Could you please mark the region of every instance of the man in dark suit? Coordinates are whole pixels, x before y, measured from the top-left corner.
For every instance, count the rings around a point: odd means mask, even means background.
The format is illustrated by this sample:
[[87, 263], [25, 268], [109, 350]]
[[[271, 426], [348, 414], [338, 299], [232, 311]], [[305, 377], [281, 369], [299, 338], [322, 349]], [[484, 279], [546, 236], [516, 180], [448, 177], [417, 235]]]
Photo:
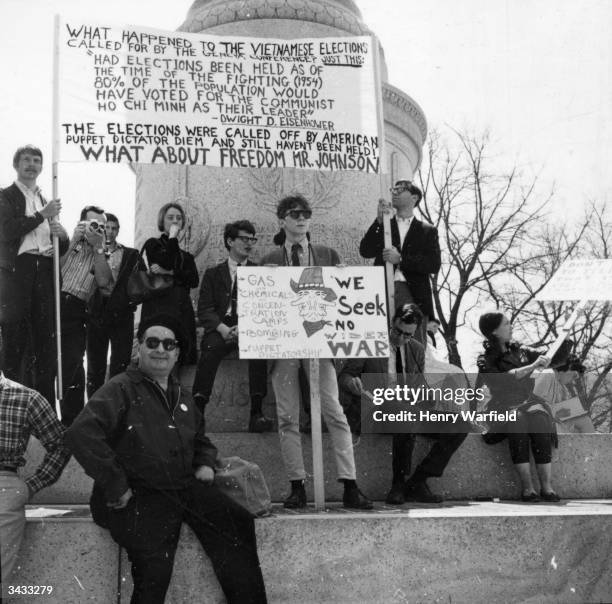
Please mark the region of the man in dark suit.
[[[68, 247], [68, 235], [56, 218], [61, 210], [60, 199], [46, 201], [36, 183], [43, 166], [42, 151], [36, 147], [29, 145], [17, 149], [12, 163], [18, 177], [13, 184], [0, 192], [0, 324], [4, 341], [2, 367], [7, 377], [37, 390], [53, 407], [55, 403], [54, 379], [56, 372], [56, 360], [54, 319], [53, 254], [52, 235], [58, 235], [61, 255]], [[30, 354], [27, 359], [28, 341]]]
[[127, 287], [128, 278], [134, 270], [147, 270], [137, 250], [120, 244], [117, 240], [120, 227], [118, 218], [110, 213], [106, 213], [104, 254], [112, 273], [112, 282], [108, 291], [97, 287], [88, 303], [87, 344], [87, 391], [89, 399], [104, 383], [106, 373], [108, 348], [110, 343], [111, 354], [109, 372], [110, 378], [126, 370], [131, 359], [134, 331], [134, 312], [137, 307], [128, 300]]
[[375, 258], [375, 265], [383, 265], [388, 261], [394, 265], [395, 299], [395, 309], [407, 303], [412, 302], [418, 306], [424, 317], [415, 337], [425, 346], [427, 342], [426, 335], [427, 319], [434, 316], [432, 293], [430, 275], [437, 273], [440, 269], [441, 259], [437, 229], [414, 218], [414, 210], [422, 200], [422, 191], [408, 180], [399, 180], [391, 190], [395, 215], [391, 220], [391, 235], [392, 247], [384, 248], [383, 214], [391, 209], [384, 200], [380, 200], [377, 217], [363, 238], [360, 244], [360, 255], [365, 258]]
[[[201, 353], [193, 385], [193, 396], [202, 413], [210, 398], [218, 366], [224, 357], [238, 348], [237, 285], [237, 266], [256, 266], [248, 258], [256, 241], [254, 224], [246, 220], [240, 220], [226, 225], [224, 231], [224, 244], [229, 253], [228, 259], [216, 266], [206, 270], [201, 283], [198, 305], [198, 317], [205, 331], [201, 344]], [[272, 429], [274, 422], [264, 416], [262, 410], [262, 402], [267, 392], [267, 364], [265, 360], [249, 360], [249, 390], [251, 402], [251, 411], [249, 425], [249, 432], [264, 432]]]
[[[451, 433], [446, 426], [441, 426], [441, 432], [428, 432], [425, 436], [435, 441], [430, 451], [411, 475], [411, 463], [416, 434], [412, 433], [394, 434], [392, 442], [392, 485], [385, 502], [394, 505], [400, 505], [407, 501], [415, 501], [429, 503], [438, 503], [442, 501], [442, 497], [431, 492], [426, 482], [428, 478], [441, 476], [452, 455], [466, 438], [468, 428], [460, 419]], [[425, 348], [413, 337], [423, 319], [421, 312], [415, 304], [410, 303], [398, 308], [393, 318], [390, 334], [391, 354], [391, 361], [396, 370], [397, 375], [416, 376], [423, 374], [425, 361]], [[360, 410], [360, 403], [363, 386], [361, 380], [362, 374], [386, 374], [390, 368], [387, 358], [356, 358], [348, 360], [338, 376], [339, 387], [353, 396], [352, 407]], [[426, 386], [426, 380], [421, 383]]]

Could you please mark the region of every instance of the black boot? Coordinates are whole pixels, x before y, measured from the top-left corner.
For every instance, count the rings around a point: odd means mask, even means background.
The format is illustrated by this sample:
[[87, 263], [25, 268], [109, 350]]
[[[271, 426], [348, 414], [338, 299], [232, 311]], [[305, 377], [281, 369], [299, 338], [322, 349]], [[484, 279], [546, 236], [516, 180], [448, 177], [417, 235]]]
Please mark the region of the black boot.
[[394, 481], [385, 501], [387, 504], [394, 505], [401, 505], [405, 503], [405, 497], [404, 493], [405, 483], [403, 482], [396, 482]]
[[426, 479], [415, 480], [412, 478], [405, 483], [404, 492], [405, 499], [408, 501], [412, 501], [424, 503], [439, 503], [443, 502], [443, 497], [437, 494], [432, 493], [427, 484]]
[[343, 507], [347, 508], [368, 510], [373, 508], [372, 502], [360, 492], [359, 488], [354, 480], [343, 480], [344, 484]]
[[291, 493], [285, 500], [283, 506], [288, 509], [299, 509], [307, 507], [307, 500], [304, 485], [304, 481], [300, 480], [291, 481]]

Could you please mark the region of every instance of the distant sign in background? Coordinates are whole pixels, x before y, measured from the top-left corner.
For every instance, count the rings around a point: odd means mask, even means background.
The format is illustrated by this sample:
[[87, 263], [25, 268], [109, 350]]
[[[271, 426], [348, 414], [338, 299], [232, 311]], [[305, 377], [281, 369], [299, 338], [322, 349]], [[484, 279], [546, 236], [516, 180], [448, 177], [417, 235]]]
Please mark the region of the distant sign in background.
[[389, 357], [387, 317], [383, 268], [377, 267], [238, 267], [239, 358], [300, 358]]
[[612, 300], [612, 259], [575, 259], [566, 261], [557, 271], [540, 293], [536, 295], [536, 299], [542, 301], [559, 301], [563, 300], [572, 301], [584, 300], [601, 301]]
[[321, 170], [351, 170], [377, 173], [379, 162], [373, 57], [370, 37], [348, 37], [287, 40], [244, 38], [169, 32], [138, 27], [108, 27], [86, 22], [60, 20], [58, 36], [59, 65], [56, 86], [59, 103], [58, 161], [135, 162], [253, 168], [292, 167]]

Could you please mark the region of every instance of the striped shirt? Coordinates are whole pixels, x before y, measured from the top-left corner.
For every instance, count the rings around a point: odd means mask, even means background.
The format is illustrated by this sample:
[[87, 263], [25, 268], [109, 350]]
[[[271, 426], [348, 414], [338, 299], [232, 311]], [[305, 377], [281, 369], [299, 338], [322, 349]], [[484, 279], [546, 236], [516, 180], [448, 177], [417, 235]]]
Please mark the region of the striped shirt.
[[70, 453], [63, 443], [64, 428], [57, 418], [54, 411], [44, 397], [37, 392], [7, 378], [0, 372], [0, 465], [18, 468], [25, 465], [25, 454], [30, 436], [35, 436], [45, 448], [46, 455], [34, 474], [25, 480], [32, 494], [57, 481], [70, 457]]
[[94, 259], [94, 252], [92, 248], [85, 239], [74, 241], [71, 242], [68, 250], [64, 256], [65, 260], [61, 269], [62, 281], [62, 292], [70, 294], [87, 303], [95, 288], [95, 279], [93, 271]]

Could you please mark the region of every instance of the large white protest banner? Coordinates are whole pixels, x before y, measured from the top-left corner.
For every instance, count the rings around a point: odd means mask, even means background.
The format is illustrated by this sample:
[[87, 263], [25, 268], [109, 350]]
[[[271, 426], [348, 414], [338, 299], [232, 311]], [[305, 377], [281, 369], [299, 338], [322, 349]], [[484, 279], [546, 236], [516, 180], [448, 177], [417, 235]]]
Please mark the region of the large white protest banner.
[[612, 300], [612, 259], [586, 259], [571, 259], [562, 264], [544, 288], [535, 296], [538, 301], [575, 301], [579, 300], [602, 301]]
[[386, 305], [384, 291], [384, 273], [382, 267], [238, 267], [238, 291], [239, 343], [240, 358], [322, 358], [389, 357], [389, 349]]
[[132, 26], [112, 27], [86, 22], [60, 20], [57, 45], [58, 156], [58, 161], [137, 162], [252, 168], [277, 168], [292, 167], [321, 170], [351, 170], [376, 173], [380, 166], [372, 40], [368, 37], [349, 37], [279, 40], [206, 35], [164, 31]]

